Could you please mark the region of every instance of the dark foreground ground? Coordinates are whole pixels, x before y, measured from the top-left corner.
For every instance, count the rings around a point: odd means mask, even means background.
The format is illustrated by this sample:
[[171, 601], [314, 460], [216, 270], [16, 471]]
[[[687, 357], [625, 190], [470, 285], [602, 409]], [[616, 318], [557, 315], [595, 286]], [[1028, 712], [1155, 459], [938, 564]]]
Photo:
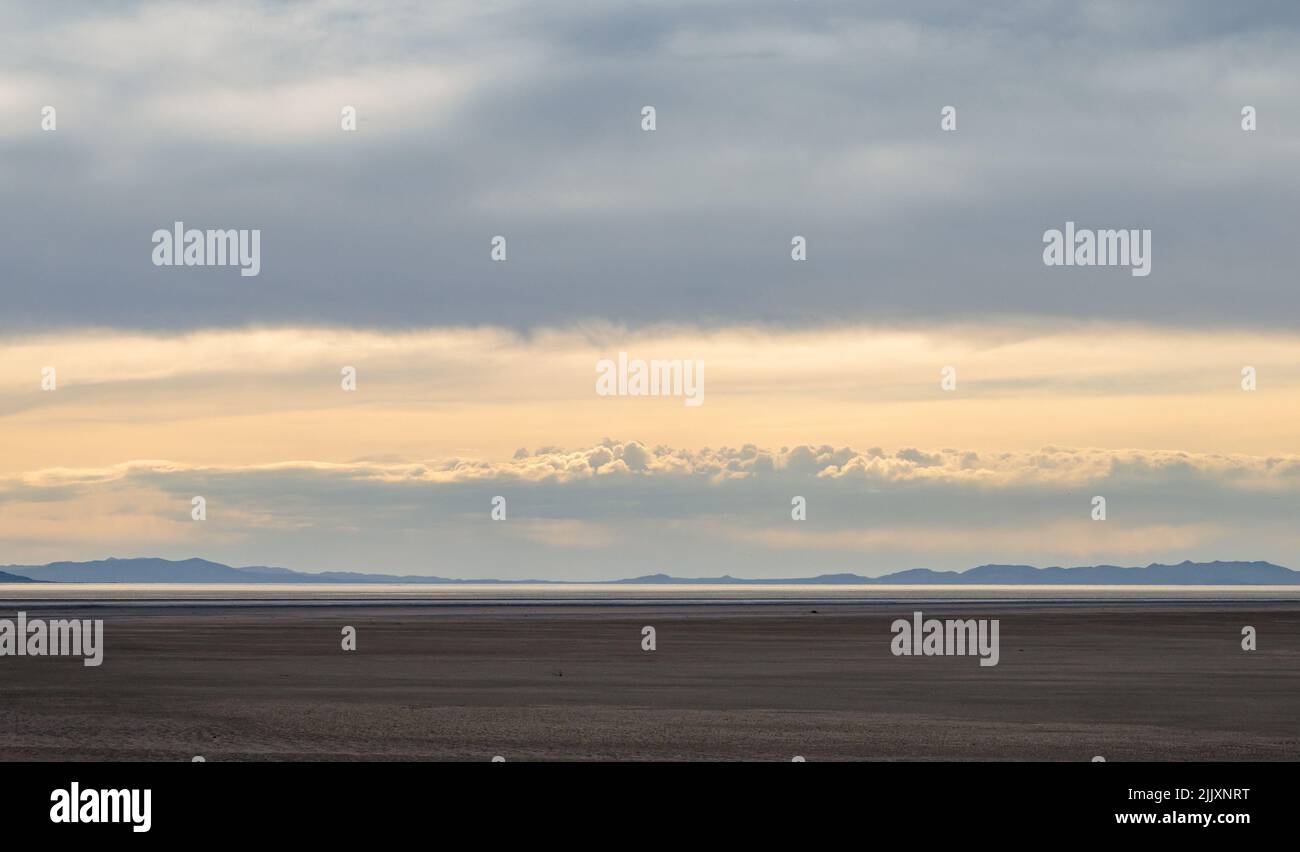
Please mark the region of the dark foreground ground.
[[[33, 610], [28, 615], [105, 618], [106, 655], [101, 668], [83, 668], [79, 659], [0, 657], [0, 760], [241, 760], [334, 759], [569, 760], [837, 760], [1032, 759], [1300, 760], [1300, 604], [924, 605], [925, 616], [1001, 618], [1001, 664], [982, 669], [975, 658], [896, 658], [889, 653], [890, 621], [911, 615], [911, 605], [638, 606], [634, 607], [351, 607]], [[340, 650], [342, 626], [357, 627], [358, 650]], [[1259, 650], [1241, 650], [1241, 627], [1257, 628]], [[657, 651], [641, 651], [641, 627], [657, 629]]]

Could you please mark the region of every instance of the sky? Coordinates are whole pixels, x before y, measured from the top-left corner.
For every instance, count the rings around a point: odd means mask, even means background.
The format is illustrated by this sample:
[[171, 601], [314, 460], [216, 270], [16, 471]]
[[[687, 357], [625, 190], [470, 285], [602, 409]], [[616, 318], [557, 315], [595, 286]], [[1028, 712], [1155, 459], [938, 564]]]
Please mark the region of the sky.
[[[1293, 3], [1113, 2], [875, 3], [799, 0], [473, 2], [4, 3], [0, 16], [0, 565], [125, 556], [203, 557], [232, 564], [477, 578], [605, 579], [642, 575], [785, 577], [1011, 563], [1054, 565], [1265, 559], [1300, 569], [1300, 337], [1294, 225], [1300, 212], [1300, 10]], [[260, 272], [153, 264], [151, 235], [180, 221], [188, 227], [259, 230]], [[1043, 264], [1043, 233], [1066, 226], [1150, 230], [1151, 270]], [[701, 405], [679, 396], [600, 395], [598, 362], [620, 356], [704, 364]], [[493, 237], [506, 237], [506, 260], [492, 259]], [[943, 107], [955, 107], [955, 130], [941, 129]], [[346, 106], [356, 108], [356, 131], [340, 126]], [[806, 260], [792, 259], [793, 237], [806, 240]], [[206, 520], [193, 520], [193, 497], [205, 498]]]

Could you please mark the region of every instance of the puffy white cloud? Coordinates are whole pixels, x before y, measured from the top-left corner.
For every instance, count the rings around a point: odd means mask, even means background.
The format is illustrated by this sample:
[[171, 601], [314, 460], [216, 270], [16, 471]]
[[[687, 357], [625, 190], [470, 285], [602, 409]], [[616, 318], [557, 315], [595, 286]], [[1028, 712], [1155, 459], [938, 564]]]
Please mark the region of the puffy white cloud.
[[294, 461], [260, 465], [206, 466], [143, 459], [102, 468], [38, 470], [0, 479], [9, 489], [84, 486], [145, 476], [159, 482], [171, 477], [205, 476], [210, 477], [268, 476], [289, 473], [332, 479], [396, 484], [533, 483], [570, 483], [614, 475], [624, 480], [675, 480], [777, 482], [818, 481], [868, 485], [917, 483], [971, 485], [991, 488], [1035, 485], [1074, 486], [1105, 481], [1175, 481], [1200, 478], [1241, 489], [1300, 489], [1300, 455], [1255, 456], [1159, 450], [1046, 447], [1040, 450], [981, 454], [950, 448], [926, 452], [910, 447], [892, 451], [811, 445], [765, 449], [750, 446], [692, 450], [608, 439], [592, 447], [567, 450], [548, 448], [532, 452], [521, 448], [511, 459], [497, 460], [452, 457], [412, 462], [369, 462], [337, 463]]

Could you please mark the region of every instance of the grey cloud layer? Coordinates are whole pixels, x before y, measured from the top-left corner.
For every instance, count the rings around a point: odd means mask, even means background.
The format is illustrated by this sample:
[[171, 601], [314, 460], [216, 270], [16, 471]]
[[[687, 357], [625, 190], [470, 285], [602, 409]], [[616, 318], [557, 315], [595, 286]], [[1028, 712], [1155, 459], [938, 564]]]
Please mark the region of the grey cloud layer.
[[[882, 3], [834, 2], [556, 3], [27, 4], [7, 7], [0, 43], [0, 253], [5, 259], [0, 330], [83, 324], [172, 328], [251, 323], [314, 322], [391, 326], [495, 323], [526, 327], [602, 318], [626, 323], [966, 317], [987, 312], [1136, 318], [1175, 323], [1289, 324], [1300, 304], [1292, 274], [1300, 141], [1298, 10], [1293, 3]], [[1154, 274], [1137, 282], [1121, 270], [1044, 269], [1040, 234], [1068, 219], [1094, 226], [1150, 227], [1154, 232]], [[149, 264], [150, 233], [178, 219], [197, 227], [261, 227], [263, 275], [245, 280], [227, 270], [158, 269]], [[496, 233], [509, 237], [510, 261], [490, 263], [487, 240]], [[362, 129], [351, 135], [337, 129], [340, 106], [356, 105]], [[40, 133], [38, 109], [48, 103], [59, 107], [59, 130]], [[1244, 103], [1259, 108], [1259, 131], [1242, 133], [1238, 111]], [[958, 132], [938, 132], [939, 107], [958, 106]], [[789, 238], [809, 237], [810, 261], [790, 262]], [[639, 131], [641, 105], [658, 107], [659, 130]]]
[[[116, 514], [125, 531], [140, 520], [136, 506], [149, 506], [152, 548], [167, 556], [201, 555], [241, 564], [266, 563], [307, 570], [356, 570], [472, 577], [604, 579], [661, 571], [685, 575], [794, 576], [843, 571], [877, 574], [909, 567], [968, 568], [973, 551], [983, 561], [1053, 564], [1109, 561], [1258, 558], [1300, 565], [1300, 538], [1292, 523], [1300, 506], [1300, 458], [1052, 448], [1026, 453], [980, 454], [958, 450], [745, 447], [695, 451], [610, 441], [581, 450], [523, 450], [507, 463], [450, 458], [422, 463], [287, 464], [236, 468], [203, 468], [159, 462], [136, 462], [103, 470], [43, 470], [0, 482], [0, 505], [21, 525], [24, 504], [41, 503], [40, 515], [72, 510], [93, 530], [99, 514]], [[128, 534], [119, 542], [89, 534], [83, 541], [56, 543], [69, 558], [134, 554], [141, 539]], [[12, 561], [40, 559], [45, 544], [5, 528]], [[189, 520], [189, 500], [196, 493], [208, 499], [209, 520], [202, 524]], [[489, 520], [491, 497], [507, 497], [508, 520]], [[1107, 521], [1090, 520], [1091, 497], [1107, 497]], [[807, 499], [808, 521], [791, 520], [791, 497]]]

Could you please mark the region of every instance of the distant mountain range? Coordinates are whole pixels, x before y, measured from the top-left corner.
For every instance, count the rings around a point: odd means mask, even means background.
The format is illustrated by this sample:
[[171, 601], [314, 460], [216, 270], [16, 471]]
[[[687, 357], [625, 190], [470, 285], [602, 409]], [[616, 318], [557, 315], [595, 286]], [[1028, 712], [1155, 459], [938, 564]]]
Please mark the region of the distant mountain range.
[[[1152, 564], [1142, 567], [1096, 566], [1038, 568], [1026, 565], [982, 565], [962, 572], [913, 569], [874, 578], [848, 573], [799, 578], [753, 580], [725, 576], [713, 578], [676, 578], [663, 573], [607, 582], [611, 584], [798, 584], [928, 585], [1300, 585], [1300, 573], [1268, 562], [1220, 562], [1196, 563], [1185, 561], [1176, 565]], [[282, 568], [255, 566], [238, 568], [197, 558], [177, 561], [154, 558], [109, 559], [84, 562], [57, 562], [39, 566], [0, 566], [0, 582], [123, 583], [402, 583], [453, 584], [561, 583], [565, 581], [521, 580], [515, 581], [450, 579], [440, 577], [342, 572], [307, 573]]]
[[960, 572], [911, 569], [873, 578], [850, 573], [821, 575], [809, 578], [750, 580], [727, 576], [704, 579], [680, 579], [661, 574], [611, 582], [617, 583], [734, 584], [770, 583], [781, 584], [957, 585], [1300, 585], [1300, 573], [1268, 562], [1222, 562], [1196, 563], [1185, 561], [1176, 565], [1152, 564], [1144, 567], [1096, 566], [1039, 568], [1027, 565], [983, 565]]
[[[72, 583], [427, 583], [443, 584], [504, 582], [493, 580], [459, 580], [426, 576], [331, 572], [311, 573], [282, 568], [261, 566], [235, 567], [198, 558], [175, 561], [157, 558], [110, 558], [85, 562], [56, 562], [38, 566], [0, 566], [0, 574], [11, 572], [5, 576], [21, 575], [8, 582], [34, 581]], [[546, 582], [529, 580], [512, 582]]]
[[35, 582], [30, 578], [0, 571], [0, 583], [14, 583]]

